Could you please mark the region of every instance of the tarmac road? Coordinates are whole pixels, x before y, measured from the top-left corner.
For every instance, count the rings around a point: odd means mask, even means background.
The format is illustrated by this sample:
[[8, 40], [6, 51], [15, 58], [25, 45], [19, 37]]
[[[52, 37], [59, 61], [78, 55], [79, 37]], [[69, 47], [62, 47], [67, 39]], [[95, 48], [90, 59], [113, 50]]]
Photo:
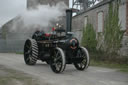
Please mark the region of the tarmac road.
[[42, 61], [36, 62], [38, 63], [34, 66], [29, 66], [25, 64], [23, 59], [23, 55], [6, 53], [0, 53], [0, 65], [3, 65], [9, 68], [15, 69], [16, 70], [23, 71], [25, 73], [33, 75], [33, 76], [38, 78], [40, 80], [40, 84], [43, 85], [128, 85], [128, 74], [126, 73], [122, 73], [120, 72], [116, 69], [112, 69], [97, 67], [89, 67], [87, 70], [83, 71], [79, 71], [75, 69], [73, 65], [67, 65], [65, 71], [63, 73], [59, 74], [57, 74], [53, 73], [49, 65], [46, 64], [41, 62]]

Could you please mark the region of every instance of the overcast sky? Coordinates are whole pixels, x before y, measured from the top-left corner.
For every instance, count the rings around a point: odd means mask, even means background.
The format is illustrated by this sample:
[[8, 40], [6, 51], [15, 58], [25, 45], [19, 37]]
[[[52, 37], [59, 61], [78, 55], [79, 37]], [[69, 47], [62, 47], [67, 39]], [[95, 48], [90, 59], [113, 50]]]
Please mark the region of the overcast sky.
[[16, 16], [21, 13], [23, 13], [23, 12], [26, 8], [26, 0], [0, 0], [0, 27], [5, 23], [10, 20]]
[[[26, 0], [0, 0], [0, 27], [8, 21], [15, 17], [19, 14], [23, 13], [23, 12], [26, 8]], [[70, 0], [70, 8], [71, 6], [72, 0]]]
[[[0, 0], [0, 27], [7, 22], [15, 17], [19, 14], [23, 13], [23, 12], [26, 8], [26, 0]], [[70, 3], [69, 6], [72, 7], [72, 0], [69, 0]]]

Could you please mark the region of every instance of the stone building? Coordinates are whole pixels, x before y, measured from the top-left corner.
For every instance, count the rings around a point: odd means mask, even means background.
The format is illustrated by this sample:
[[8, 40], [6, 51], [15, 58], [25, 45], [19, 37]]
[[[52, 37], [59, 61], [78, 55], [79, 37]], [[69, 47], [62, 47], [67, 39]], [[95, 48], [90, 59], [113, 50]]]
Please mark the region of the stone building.
[[[92, 7], [88, 9], [84, 12], [81, 13], [73, 17], [72, 24], [73, 30], [71, 31], [74, 31], [77, 35], [78, 39], [82, 40], [81, 39], [82, 37], [82, 33], [84, 26], [85, 28], [88, 22], [92, 24], [97, 34], [98, 33], [103, 33], [104, 31], [104, 24], [105, 24], [104, 22], [109, 9], [109, 3], [116, 1], [114, 0], [103, 0], [103, 1]], [[121, 2], [119, 8], [119, 17], [121, 24], [121, 30], [125, 31], [125, 32], [122, 42], [121, 54], [124, 55], [128, 55], [128, 0], [121, 0]], [[103, 42], [102, 39], [101, 39], [99, 43], [102, 43]]]

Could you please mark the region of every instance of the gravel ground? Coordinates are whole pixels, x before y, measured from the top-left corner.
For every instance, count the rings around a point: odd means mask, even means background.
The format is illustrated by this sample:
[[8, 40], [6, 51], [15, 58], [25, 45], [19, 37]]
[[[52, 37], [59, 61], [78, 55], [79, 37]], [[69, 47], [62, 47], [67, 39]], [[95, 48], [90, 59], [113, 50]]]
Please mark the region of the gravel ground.
[[8, 68], [7, 68], [4, 66], [0, 65], [0, 85], [40, 85], [40, 82], [36, 80], [38, 79], [34, 78], [35, 77], [28, 74], [26, 74], [20, 71], [15, 70]]
[[[0, 53], [0, 65], [6, 66], [8, 68], [14, 69], [18, 71], [24, 72], [24, 73], [32, 76], [39, 79], [36, 79], [39, 81], [40, 85], [128, 85], [128, 74], [126, 73], [119, 72], [117, 69], [112, 69], [97, 67], [92, 67], [90, 66], [87, 70], [83, 71], [79, 71], [75, 69], [73, 65], [67, 65], [65, 71], [63, 73], [59, 74], [57, 74], [53, 73], [49, 65], [45, 64], [40, 61], [39, 60], [35, 66], [29, 66], [25, 64], [23, 59], [23, 55], [7, 53]], [[28, 85], [32, 85], [34, 84], [30, 84]], [[4, 75], [4, 73], [1, 74]], [[20, 84], [23, 85], [25, 84]], [[16, 85], [18, 85], [17, 83]], [[35, 83], [34, 85], [36, 85]]]

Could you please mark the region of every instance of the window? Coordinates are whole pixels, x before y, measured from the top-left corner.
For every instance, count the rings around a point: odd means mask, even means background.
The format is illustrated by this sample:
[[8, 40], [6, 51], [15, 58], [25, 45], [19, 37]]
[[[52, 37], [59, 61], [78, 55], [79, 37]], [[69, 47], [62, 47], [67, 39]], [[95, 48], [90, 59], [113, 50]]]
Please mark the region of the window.
[[98, 15], [98, 27], [97, 32], [103, 32], [103, 27], [104, 23], [103, 18], [104, 20], [103, 16], [103, 12], [99, 12]]
[[126, 5], [120, 5], [119, 10], [119, 17], [121, 24], [121, 30], [126, 30]]
[[88, 18], [89, 17], [85, 16], [84, 25], [86, 27], [88, 22]]

